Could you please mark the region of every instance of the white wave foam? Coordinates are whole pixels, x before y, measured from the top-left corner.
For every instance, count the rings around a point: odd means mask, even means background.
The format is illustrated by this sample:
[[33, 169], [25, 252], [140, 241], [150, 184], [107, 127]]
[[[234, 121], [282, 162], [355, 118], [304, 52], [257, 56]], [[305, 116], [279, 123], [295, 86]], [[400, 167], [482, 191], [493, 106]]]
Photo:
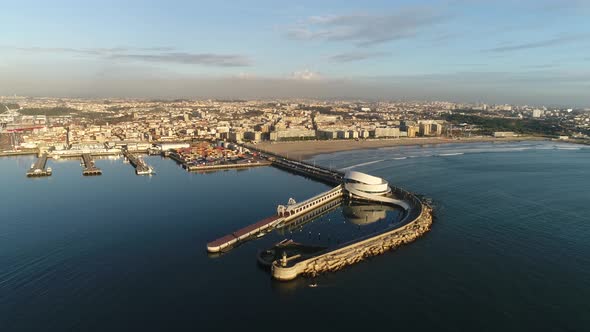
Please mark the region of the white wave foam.
[[465, 153], [461, 152], [458, 152], [454, 153], [446, 153], [438, 154], [438, 156], [453, 156], [462, 155]]
[[369, 165], [371, 164], [378, 163], [384, 161], [383, 159], [381, 160], [379, 160], [367, 162], [354, 165], [339, 169], [342, 170], [347, 170], [358, 167], [363, 166]]

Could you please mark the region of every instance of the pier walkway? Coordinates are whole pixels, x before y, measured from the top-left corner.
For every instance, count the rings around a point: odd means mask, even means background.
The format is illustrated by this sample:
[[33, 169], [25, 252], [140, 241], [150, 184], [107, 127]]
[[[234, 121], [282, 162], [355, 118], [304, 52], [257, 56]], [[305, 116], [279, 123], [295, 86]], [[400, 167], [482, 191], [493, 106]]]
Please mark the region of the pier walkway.
[[140, 157], [130, 152], [126, 149], [123, 149], [122, 152], [124, 156], [131, 164], [131, 165], [135, 167], [135, 171], [137, 175], [150, 175], [154, 173], [153, 169]]
[[50, 168], [46, 168], [47, 158], [48, 160], [48, 155], [44, 152], [37, 160], [26, 173], [27, 177], [36, 177], [51, 176], [52, 174], [52, 169]]
[[87, 153], [84, 153], [83, 155], [82, 153], [83, 175], [86, 176], [100, 175], [102, 174], [102, 170], [100, 168], [96, 167], [91, 155]]
[[236, 245], [240, 241], [247, 239], [252, 236], [256, 235], [270, 228], [283, 221], [285, 218], [275, 215], [264, 219], [254, 224], [245, 227], [227, 235], [220, 238], [207, 244], [207, 250], [212, 253], [219, 252], [226, 250]]
[[257, 148], [251, 145], [244, 145], [245, 148], [258, 152], [264, 155], [271, 161], [273, 166], [298, 174], [306, 176], [333, 185], [340, 185], [343, 181], [344, 173], [340, 171], [316, 165], [303, 161], [298, 161], [287, 158], [283, 156], [268, 152]]
[[289, 222], [314, 210], [325, 204], [342, 197], [343, 193], [343, 186], [337, 187], [299, 203], [297, 203], [291, 198], [288, 205], [279, 205], [277, 208], [277, 214], [222, 237], [207, 244], [207, 250], [212, 253], [228, 250], [233, 247], [238, 243], [249, 239], [254, 236], [262, 233]]

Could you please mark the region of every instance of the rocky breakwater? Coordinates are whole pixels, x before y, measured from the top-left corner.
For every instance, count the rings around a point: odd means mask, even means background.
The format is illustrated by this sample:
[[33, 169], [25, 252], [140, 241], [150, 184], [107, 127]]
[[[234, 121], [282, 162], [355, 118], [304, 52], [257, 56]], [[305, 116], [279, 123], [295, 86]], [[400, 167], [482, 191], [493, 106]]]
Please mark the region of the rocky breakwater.
[[320, 253], [316, 256], [303, 260], [299, 260], [300, 256], [296, 255], [291, 257], [284, 256], [280, 259], [273, 262], [272, 267], [272, 277], [279, 280], [291, 280], [300, 275], [309, 276], [314, 276], [321, 273], [337, 271], [345, 267], [359, 262], [369, 257], [382, 254], [387, 251], [409, 243], [417, 239], [429, 231], [433, 221], [432, 207], [422, 202], [420, 202], [420, 212], [415, 218], [399, 228], [391, 229], [359, 239], [336, 248], [327, 252]]

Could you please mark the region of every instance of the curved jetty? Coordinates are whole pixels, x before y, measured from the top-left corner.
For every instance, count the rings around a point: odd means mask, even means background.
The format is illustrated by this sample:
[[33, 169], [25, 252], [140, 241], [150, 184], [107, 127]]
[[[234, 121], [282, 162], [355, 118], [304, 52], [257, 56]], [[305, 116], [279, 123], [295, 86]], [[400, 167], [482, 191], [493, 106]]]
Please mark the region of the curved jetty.
[[269, 156], [274, 166], [328, 183], [338, 185], [330, 190], [298, 203], [292, 197], [286, 205], [278, 205], [275, 215], [220, 238], [207, 244], [207, 250], [212, 253], [230, 250], [240, 243], [267, 233], [276, 228], [280, 228], [293, 223], [298, 224], [307, 222], [309, 218], [334, 208], [334, 200], [341, 200], [344, 196], [350, 199], [402, 207], [404, 211], [402, 222], [385, 229], [340, 245], [334, 248], [315, 249], [304, 254], [294, 249], [306, 247], [304, 244], [290, 245], [288, 250], [279, 250], [287, 247], [276, 246], [264, 252], [258, 259], [271, 265], [272, 278], [285, 281], [294, 279], [300, 275], [314, 275], [324, 272], [337, 270], [360, 261], [367, 257], [373, 256], [413, 241], [428, 231], [432, 223], [432, 208], [413, 194], [400, 188], [390, 186], [384, 179], [356, 171], [349, 171], [345, 173], [298, 161], [294, 161], [277, 155]]
[[289, 256], [285, 255], [272, 263], [271, 270], [272, 277], [276, 279], [286, 281], [295, 279], [298, 275], [314, 276], [320, 273], [336, 271], [350, 265], [361, 261], [368, 257], [378, 255], [404, 244], [410, 243], [420, 237], [430, 229], [432, 222], [432, 208], [416, 198], [415, 205], [410, 208], [414, 210], [403, 219], [406, 223], [401, 227], [385, 230], [341, 245], [333, 249], [323, 251], [310, 258], [304, 258], [300, 255]]

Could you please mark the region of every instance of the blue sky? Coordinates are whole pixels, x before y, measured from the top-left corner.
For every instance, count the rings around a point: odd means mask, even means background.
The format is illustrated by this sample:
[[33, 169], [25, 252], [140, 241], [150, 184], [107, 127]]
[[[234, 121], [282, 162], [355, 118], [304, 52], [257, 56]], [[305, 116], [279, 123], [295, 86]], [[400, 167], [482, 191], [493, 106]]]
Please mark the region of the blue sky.
[[456, 0], [434, 1], [293, 1], [240, 1], [3, 1], [0, 46], [0, 94], [118, 97], [229, 97], [252, 98], [293, 97], [388, 99], [423, 99], [590, 106], [590, 1], [563, 0], [511, 1]]

